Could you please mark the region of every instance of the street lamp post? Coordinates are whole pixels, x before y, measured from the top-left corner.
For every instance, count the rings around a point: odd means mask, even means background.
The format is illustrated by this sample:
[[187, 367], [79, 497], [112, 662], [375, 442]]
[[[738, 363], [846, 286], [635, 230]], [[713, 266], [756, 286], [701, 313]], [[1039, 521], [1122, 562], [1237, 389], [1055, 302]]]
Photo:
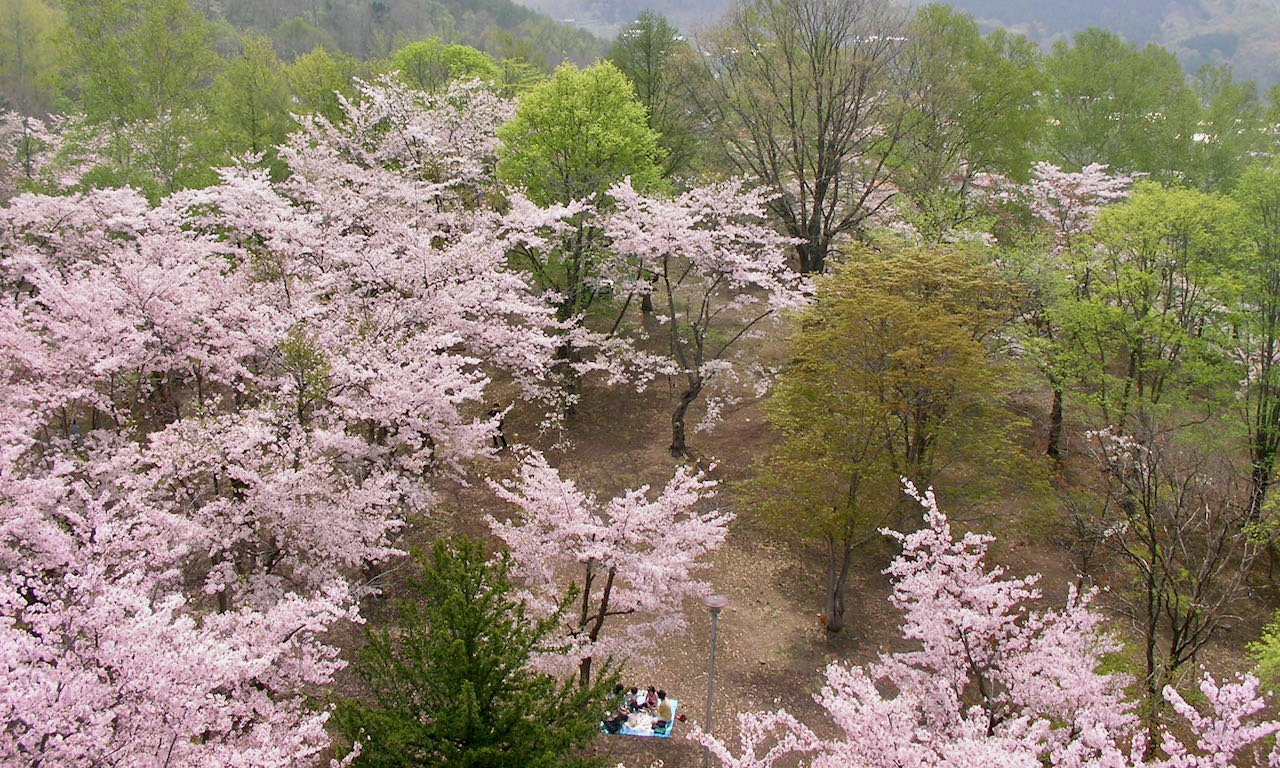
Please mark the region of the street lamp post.
[[[718, 617], [721, 611], [728, 604], [728, 598], [722, 595], [712, 595], [704, 598], [704, 604], [709, 608], [711, 619], [711, 628], [709, 658], [709, 668], [708, 687], [704, 728], [705, 734], [710, 735], [712, 730], [712, 723], [715, 659], [718, 624]], [[709, 749], [704, 746], [703, 763], [703, 768], [707, 768], [709, 764]]]

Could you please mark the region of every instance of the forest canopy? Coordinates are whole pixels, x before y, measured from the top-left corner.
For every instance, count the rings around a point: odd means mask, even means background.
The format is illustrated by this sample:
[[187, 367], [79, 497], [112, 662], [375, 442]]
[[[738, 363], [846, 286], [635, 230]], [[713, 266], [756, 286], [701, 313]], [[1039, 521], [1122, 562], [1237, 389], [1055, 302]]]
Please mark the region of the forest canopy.
[[[1173, 52], [1095, 26], [1046, 46], [943, 5], [911, 11], [885, 0], [750, 0], [693, 39], [656, 12], [640, 14], [609, 46], [513, 6], [410, 3], [191, 4], [188, 0], [0, 0], [0, 290], [0, 713], [0, 761], [55, 765], [344, 766], [418, 763], [600, 764], [599, 722], [653, 728], [654, 706], [608, 694], [616, 675], [655, 670], [693, 680], [702, 667], [685, 636], [717, 627], [722, 590], [771, 646], [759, 655], [749, 632], [725, 637], [743, 716], [736, 731], [684, 732], [671, 749], [710, 753], [727, 766], [957, 764], [1142, 768], [1280, 764], [1266, 698], [1277, 683], [1276, 483], [1280, 438], [1280, 96], [1218, 64], [1186, 76]], [[1043, 583], [995, 564], [1050, 566]]]

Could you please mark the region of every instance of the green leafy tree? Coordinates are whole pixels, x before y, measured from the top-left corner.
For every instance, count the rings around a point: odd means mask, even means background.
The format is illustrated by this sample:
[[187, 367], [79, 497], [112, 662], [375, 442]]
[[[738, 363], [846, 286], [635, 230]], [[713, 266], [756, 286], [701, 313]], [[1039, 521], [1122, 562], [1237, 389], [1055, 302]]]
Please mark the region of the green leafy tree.
[[279, 24], [274, 30], [271, 35], [278, 53], [285, 59], [295, 60], [307, 52], [322, 49], [336, 54], [342, 50], [332, 34], [301, 17], [294, 17]]
[[319, 114], [335, 124], [342, 121], [346, 116], [339, 99], [339, 94], [345, 97], [354, 97], [354, 80], [360, 68], [359, 62], [345, 54], [332, 54], [323, 47], [316, 47], [309, 53], [301, 55], [285, 68], [285, 74], [296, 103], [295, 111]]
[[1233, 186], [1255, 155], [1264, 149], [1263, 110], [1253, 81], [1234, 81], [1230, 66], [1206, 66], [1197, 71], [1193, 84], [1202, 109], [1198, 129], [1194, 135], [1185, 175], [1189, 183], [1204, 191], [1222, 191]]
[[838, 238], [858, 234], [867, 218], [885, 204], [888, 162], [903, 125], [898, 94], [906, 40], [902, 13], [887, 0], [757, 0], [737, 5], [720, 28], [704, 41], [703, 72], [685, 93], [735, 171], [759, 179], [777, 193], [770, 207], [786, 234], [799, 240], [796, 249], [801, 272], [822, 272]]
[[1238, 204], [1224, 196], [1146, 183], [1137, 185], [1131, 200], [1102, 210], [1093, 231], [1094, 248], [1068, 255], [1074, 272], [1085, 282], [1059, 306], [1063, 368], [1105, 425], [1115, 425], [1126, 435], [1140, 424], [1143, 432], [1186, 407], [1203, 416], [1221, 412], [1224, 404], [1234, 399], [1237, 370], [1226, 352], [1229, 347], [1230, 316], [1239, 299], [1239, 276], [1246, 244], [1246, 229]]
[[1192, 136], [1197, 132], [1198, 105], [1176, 56], [1153, 43], [1140, 50], [1111, 32], [1094, 28], [1077, 34], [1072, 45], [1059, 41], [1046, 60], [1048, 129], [1044, 149], [1052, 163], [1073, 171], [1093, 163], [1107, 164], [1115, 171], [1170, 175], [1186, 166]]
[[62, 18], [57, 8], [42, 0], [0, 0], [0, 108], [12, 109], [22, 115], [39, 116], [51, 111], [56, 94], [54, 89], [56, 72], [57, 49], [53, 43]]
[[1233, 195], [1247, 218], [1249, 241], [1244, 260], [1241, 310], [1237, 324], [1237, 348], [1243, 357], [1239, 362], [1244, 370], [1244, 420], [1247, 429], [1251, 466], [1249, 515], [1255, 520], [1260, 518], [1270, 490], [1280, 449], [1280, 298], [1280, 167], [1273, 164], [1267, 168], [1255, 167], [1245, 173]]
[[183, 187], [200, 186], [217, 180], [210, 167], [219, 159], [214, 129], [206, 115], [209, 84], [221, 61], [211, 48], [209, 24], [184, 0], [69, 0], [64, 4], [67, 22], [62, 40], [63, 64], [71, 94], [88, 120], [82, 141], [70, 140], [67, 155], [87, 154], [98, 161], [83, 177], [83, 183], [90, 186], [130, 184], [154, 196]]
[[1086, 552], [1086, 560], [1106, 558], [1110, 580], [1127, 586], [1114, 592], [1142, 637], [1144, 713], [1149, 734], [1159, 730], [1163, 709], [1161, 693], [1222, 627], [1245, 591], [1245, 577], [1265, 545], [1271, 523], [1249, 518], [1248, 472], [1241, 468], [1239, 423], [1233, 419], [1243, 373], [1235, 351], [1258, 329], [1241, 316], [1250, 312], [1241, 301], [1250, 250], [1247, 220], [1237, 202], [1221, 195], [1145, 182], [1136, 185], [1129, 200], [1102, 208], [1084, 247], [1064, 252], [1073, 285], [1052, 309], [1058, 342], [1057, 369], [1083, 404], [1082, 418], [1096, 427], [1085, 435], [1097, 469], [1095, 488], [1080, 483], [1083, 493], [1071, 508], [1069, 541]]
[[[18, 115], [16, 129], [19, 134], [13, 146], [16, 151], [13, 156], [0, 157], [0, 180], [23, 178], [29, 182], [35, 174], [34, 158], [42, 146], [35, 119], [49, 111], [54, 103], [57, 53], [54, 41], [61, 18], [57, 10], [41, 0], [0, 0], [0, 110], [11, 110]], [[8, 188], [11, 184], [5, 183], [0, 186]]]
[[844, 625], [844, 591], [856, 549], [887, 521], [899, 528], [908, 522], [890, 516], [919, 506], [903, 505], [900, 477], [927, 488], [943, 473], [980, 460], [982, 471], [956, 474], [946, 484], [976, 498], [1010, 477], [1035, 477], [1033, 469], [1019, 458], [1012, 429], [1016, 423], [1002, 396], [1002, 371], [992, 343], [1012, 316], [1012, 287], [974, 253], [954, 245], [883, 252], [856, 250], [839, 269], [817, 281], [815, 304], [799, 315], [799, 328], [792, 342], [793, 362], [783, 373], [768, 404], [769, 420], [783, 435], [748, 491], [780, 529], [821, 545], [825, 554], [824, 611], [827, 630], [839, 631]]
[[683, 87], [679, 80], [685, 73], [697, 71], [687, 66], [677, 66], [693, 54], [691, 47], [665, 17], [651, 11], [644, 11], [628, 26], [620, 32], [609, 50], [608, 59], [631, 80], [639, 102], [647, 108], [649, 126], [660, 135], [659, 145], [666, 153], [663, 170], [665, 177], [690, 172], [699, 153], [698, 132], [693, 116], [681, 94]]
[[[582, 70], [569, 63], [558, 68], [552, 78], [529, 91], [521, 101], [514, 118], [499, 130], [498, 178], [522, 190], [535, 203], [542, 206], [588, 199], [599, 202], [609, 187], [629, 176], [635, 189], [646, 192], [662, 187], [658, 135], [647, 125], [645, 107], [636, 101], [629, 80], [610, 62], [602, 62]], [[538, 247], [522, 246], [513, 252], [517, 264], [528, 269], [541, 287], [556, 294], [557, 319], [564, 321], [581, 317], [608, 294], [600, 289], [601, 269], [609, 251], [595, 213], [587, 210], [570, 217], [565, 228]], [[572, 393], [577, 381], [571, 367], [563, 367], [566, 388]], [[567, 344], [559, 350], [561, 359], [572, 362], [576, 352]]]
[[413, 598], [400, 601], [396, 627], [367, 630], [368, 645], [360, 651], [355, 669], [368, 688], [368, 698], [341, 702], [335, 719], [350, 740], [360, 742], [363, 750], [354, 765], [387, 768], [446, 766], [465, 768], [556, 768], [599, 764], [576, 752], [598, 733], [601, 712], [605, 709], [618, 676], [606, 672], [590, 685], [580, 688], [572, 677], [563, 681], [530, 668], [530, 660], [545, 650], [558, 625], [557, 617], [538, 619], [529, 616], [509, 578], [511, 561], [505, 554], [490, 563], [480, 542], [463, 539], [451, 543], [437, 542], [429, 556], [418, 552], [413, 558], [423, 574], [409, 583]]
[[537, 71], [549, 75], [554, 68], [547, 61], [546, 52], [537, 49], [532, 40], [524, 36], [517, 36], [516, 32], [509, 29], [503, 29], [495, 25], [490, 25], [485, 31], [484, 36], [489, 42], [487, 48], [501, 61], [523, 62]]
[[406, 83], [422, 90], [430, 92], [438, 91], [452, 80], [477, 78], [491, 82], [498, 81], [502, 72], [492, 57], [470, 46], [457, 44], [446, 44], [437, 36], [426, 40], [407, 44], [392, 55], [392, 64]]
[[269, 39], [249, 32], [244, 39], [242, 54], [231, 61], [213, 83], [213, 109], [224, 150], [232, 154], [265, 153], [269, 162], [274, 156], [274, 148], [284, 140], [294, 124], [290, 114], [290, 94], [288, 80]]
[[89, 118], [95, 121], [123, 121], [153, 119], [201, 104], [203, 87], [207, 86], [220, 63], [210, 44], [209, 24], [184, 0], [68, 0], [65, 4], [68, 24], [64, 44], [64, 61], [74, 93]]
[[[1264, 126], [1271, 126], [1280, 125], [1280, 82], [1278, 82], [1267, 91], [1266, 98], [1266, 106], [1264, 112]], [[1277, 154], [1277, 143], [1280, 139], [1280, 135], [1273, 129], [1266, 132], [1269, 140], [1266, 149], [1273, 155]]]
[[956, 229], [968, 228], [984, 213], [984, 206], [974, 203], [974, 181], [984, 174], [1001, 174], [1025, 181], [1031, 165], [1031, 152], [1044, 121], [1039, 102], [1042, 74], [1037, 49], [1027, 38], [997, 30], [984, 38], [973, 18], [943, 5], [930, 5], [919, 10], [909, 25], [905, 126], [895, 149], [893, 182], [902, 194], [897, 204], [927, 242], [941, 242]]
[[519, 97], [547, 79], [547, 74], [532, 63], [528, 59], [516, 57], [517, 58], [503, 58], [498, 61], [499, 73], [497, 89], [500, 94], [509, 98]]
[[1260, 638], [1249, 645], [1248, 651], [1256, 664], [1256, 672], [1262, 680], [1265, 687], [1273, 692], [1280, 691], [1280, 611], [1264, 629]]
[[524, 190], [531, 200], [542, 206], [597, 196], [628, 175], [637, 189], [646, 192], [660, 185], [662, 152], [658, 145], [658, 135], [649, 127], [644, 106], [637, 102], [631, 84], [617, 67], [605, 61], [582, 70], [571, 64], [561, 65], [550, 80], [532, 89], [522, 99], [514, 118], [499, 131], [498, 178]]

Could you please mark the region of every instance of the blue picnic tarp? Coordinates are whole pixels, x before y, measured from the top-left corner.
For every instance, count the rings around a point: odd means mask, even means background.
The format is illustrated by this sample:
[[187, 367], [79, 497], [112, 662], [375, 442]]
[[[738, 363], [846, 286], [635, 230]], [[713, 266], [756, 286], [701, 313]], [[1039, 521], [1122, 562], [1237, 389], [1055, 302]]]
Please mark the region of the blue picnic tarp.
[[[675, 718], [678, 711], [678, 700], [669, 698], [666, 700], [672, 705], [672, 721], [666, 724], [664, 728], [660, 729], [639, 729], [630, 727], [624, 724], [623, 727], [616, 733], [625, 735], [651, 737], [670, 738], [676, 721]], [[609, 733], [602, 722], [601, 727], [602, 732]]]

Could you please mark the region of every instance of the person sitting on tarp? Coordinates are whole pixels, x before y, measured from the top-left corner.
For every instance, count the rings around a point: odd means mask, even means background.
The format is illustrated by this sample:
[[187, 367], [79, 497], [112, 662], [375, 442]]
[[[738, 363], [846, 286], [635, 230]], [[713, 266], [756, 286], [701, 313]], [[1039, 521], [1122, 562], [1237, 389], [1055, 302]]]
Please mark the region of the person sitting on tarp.
[[659, 703], [659, 698], [655, 686], [650, 686], [645, 694], [644, 707], [651, 711], [657, 707]]
[[608, 717], [602, 721], [602, 726], [604, 730], [611, 734], [615, 734], [619, 733], [627, 721], [630, 714], [628, 707], [622, 705], [612, 717]]
[[658, 703], [657, 707], [655, 728], [660, 730], [666, 727], [672, 723], [674, 713], [672, 704], [667, 698], [666, 690], [662, 690], [657, 692]]

